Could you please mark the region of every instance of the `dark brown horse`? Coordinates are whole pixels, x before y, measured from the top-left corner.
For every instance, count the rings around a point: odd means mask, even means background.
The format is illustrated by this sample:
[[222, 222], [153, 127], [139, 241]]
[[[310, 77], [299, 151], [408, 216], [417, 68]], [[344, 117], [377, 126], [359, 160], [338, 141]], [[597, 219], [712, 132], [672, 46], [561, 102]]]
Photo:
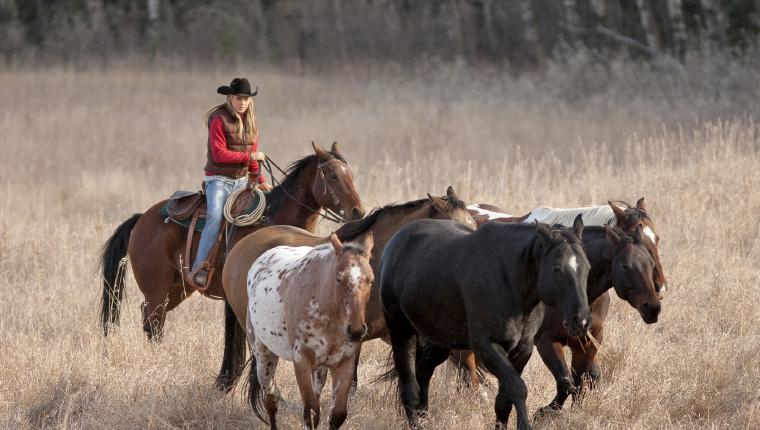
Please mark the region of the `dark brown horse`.
[[[248, 271], [255, 260], [266, 251], [277, 246], [314, 246], [329, 242], [329, 237], [321, 237], [300, 229], [287, 226], [272, 226], [258, 231], [240, 241], [228, 255], [222, 278], [224, 289], [229, 305], [225, 319], [225, 351], [222, 366], [216, 383], [222, 390], [229, 390], [241, 374], [245, 360], [245, 333], [242, 328], [246, 322], [248, 301], [247, 282]], [[341, 241], [357, 241], [369, 234], [373, 234], [374, 242], [370, 263], [376, 277], [380, 266], [380, 256], [387, 242], [393, 234], [405, 225], [415, 220], [428, 218], [457, 220], [475, 226], [474, 222], [465, 209], [464, 202], [458, 199], [453, 189], [449, 187], [445, 196], [439, 197], [430, 197], [396, 205], [389, 205], [373, 210], [371, 214], [361, 220], [350, 222], [340, 227], [336, 232]], [[369, 329], [364, 341], [387, 336], [387, 331], [380, 306], [378, 289], [373, 287], [366, 313], [366, 322]]]
[[[665, 282], [656, 247], [644, 230], [654, 228], [644, 207], [642, 198], [635, 208], [615, 212], [617, 224], [624, 229], [613, 228], [591, 227], [584, 230], [584, 244], [591, 266], [587, 292], [592, 314], [592, 325], [589, 331], [596, 341], [588, 337], [572, 337], [563, 326], [558, 309], [547, 307], [543, 323], [536, 337], [536, 346], [542, 359], [555, 378], [558, 393], [550, 404], [540, 410], [538, 414], [561, 409], [568, 396], [578, 394], [587, 380], [592, 388], [601, 378], [601, 371], [598, 361], [598, 347], [603, 340], [603, 330], [610, 303], [609, 289], [614, 289], [618, 297], [626, 301], [638, 311], [643, 321], [648, 324], [656, 323], [661, 310], [662, 286]], [[572, 355], [572, 375], [566, 364], [563, 349], [566, 345], [570, 347]]]
[[427, 410], [429, 382], [436, 367], [446, 360], [452, 349], [472, 349], [480, 363], [499, 380], [499, 388], [495, 403], [497, 426], [506, 426], [512, 407], [516, 408], [519, 429], [530, 428], [526, 405], [527, 389], [520, 375], [532, 354], [534, 338], [543, 318], [541, 302], [561, 309], [562, 318], [573, 336], [585, 335], [591, 321], [586, 295], [586, 287], [589, 265], [581, 241], [583, 225], [579, 214], [572, 230], [559, 226], [489, 223], [474, 231], [470, 227], [448, 220], [420, 220], [409, 224], [393, 236], [383, 252], [379, 285], [382, 307], [392, 343], [393, 359], [399, 378], [399, 396], [411, 428], [417, 428], [418, 414]]
[[[596, 206], [574, 209], [557, 209], [544, 207], [535, 209], [529, 219], [556, 222], [566, 220], [581, 213], [591, 219], [602, 224], [615, 224], [619, 229], [605, 229], [601, 227], [588, 226], [584, 229], [583, 240], [591, 266], [587, 293], [592, 315], [592, 325], [589, 331], [600, 344], [603, 339], [603, 328], [609, 308], [610, 299], [608, 291], [613, 287], [619, 297], [638, 310], [643, 320], [648, 324], [656, 322], [661, 308], [660, 300], [666, 289], [666, 281], [658, 253], [659, 235], [641, 197], [635, 207], [623, 202], [608, 202], [608, 207]], [[558, 393], [549, 405], [541, 409], [540, 413], [560, 409], [569, 395], [578, 393], [582, 387], [581, 382], [587, 379], [592, 385], [602, 377], [597, 357], [597, 345], [589, 337], [581, 338], [570, 337], [563, 325], [559, 310], [547, 306], [543, 323], [536, 337], [536, 345], [541, 358], [555, 377]], [[498, 221], [510, 216], [498, 207], [487, 205], [491, 219]], [[567, 345], [572, 351], [572, 375], [565, 362], [563, 349]], [[489, 220], [482, 220], [479, 225], [485, 224]]]
[[[119, 226], [104, 247], [101, 258], [103, 271], [102, 322], [104, 333], [108, 333], [109, 325], [118, 324], [125, 277], [124, 257], [128, 254], [136, 281], [145, 298], [142, 308], [143, 327], [150, 340], [158, 340], [162, 334], [166, 313], [177, 306], [194, 291], [183, 279], [180, 268], [190, 263], [189, 257], [183, 255], [187, 233], [186, 229], [172, 222], [167, 223], [159, 213], [167, 201], [160, 201], [142, 214], [136, 214]], [[322, 208], [330, 209], [352, 219], [360, 219], [365, 212], [353, 183], [353, 174], [337, 147], [334, 143], [330, 152], [314, 144], [315, 153], [292, 163], [282, 183], [274, 188], [269, 195], [265, 221], [248, 227], [236, 227], [228, 247], [255, 231], [267, 225], [286, 224], [314, 231]], [[221, 276], [214, 276], [206, 293], [210, 296], [224, 298], [225, 294], [221, 284]], [[197, 249], [200, 235], [195, 235], [193, 250]], [[224, 259], [220, 258], [219, 269], [223, 269]]]

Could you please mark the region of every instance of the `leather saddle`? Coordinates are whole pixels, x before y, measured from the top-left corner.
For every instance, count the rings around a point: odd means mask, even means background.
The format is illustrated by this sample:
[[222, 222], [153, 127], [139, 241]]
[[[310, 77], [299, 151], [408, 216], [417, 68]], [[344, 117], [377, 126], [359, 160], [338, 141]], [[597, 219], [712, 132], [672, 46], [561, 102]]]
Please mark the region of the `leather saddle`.
[[[220, 262], [219, 260], [224, 258], [223, 251], [226, 247], [226, 230], [227, 220], [222, 218], [222, 224], [215, 243], [206, 260], [198, 269], [202, 268], [208, 271], [206, 286], [196, 285], [193, 280], [194, 272], [190, 270], [189, 264], [194, 260], [193, 249], [194, 237], [197, 229], [199, 233], [202, 229], [201, 225], [205, 224], [206, 210], [206, 200], [204, 191], [195, 192], [179, 190], [171, 195], [164, 207], [164, 215], [168, 218], [188, 229], [184, 256], [187, 266], [182, 268], [183, 276], [185, 280], [192, 288], [209, 297], [218, 298], [207, 293], [213, 277]], [[250, 191], [238, 194], [232, 206], [230, 215], [234, 218], [250, 213], [254, 210], [258, 202], [255, 194]]]
[[[206, 209], [206, 204], [205, 193], [202, 191], [193, 192], [189, 191], [177, 190], [170, 196], [166, 205], [167, 217], [177, 221], [185, 221], [191, 219], [198, 210], [201, 217], [205, 217]], [[253, 193], [247, 192], [239, 194], [233, 203], [231, 211], [232, 218], [235, 218], [249, 212], [255, 203], [255, 197]]]

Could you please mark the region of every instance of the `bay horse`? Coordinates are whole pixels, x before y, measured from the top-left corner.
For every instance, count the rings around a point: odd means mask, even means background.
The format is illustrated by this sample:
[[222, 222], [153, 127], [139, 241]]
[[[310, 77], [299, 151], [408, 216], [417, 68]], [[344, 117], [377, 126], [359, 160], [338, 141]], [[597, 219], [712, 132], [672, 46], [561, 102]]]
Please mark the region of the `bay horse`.
[[[569, 395], [578, 395], [582, 389], [584, 381], [589, 381], [592, 387], [601, 377], [601, 372], [597, 359], [598, 347], [603, 340], [603, 328], [608, 312], [610, 300], [608, 290], [614, 289], [618, 297], [626, 301], [637, 310], [645, 324], [656, 323], [662, 306], [654, 285], [654, 273], [655, 261], [647, 248], [641, 226], [636, 226], [632, 235], [618, 228], [593, 226], [584, 228], [583, 243], [591, 266], [587, 289], [587, 300], [591, 304], [592, 324], [589, 331], [597, 343], [588, 337], [573, 337], [563, 325], [561, 313], [557, 308], [547, 306], [541, 327], [536, 335], [536, 347], [544, 363], [550, 370], [556, 381], [557, 393], [551, 403], [538, 411], [539, 417], [550, 410], [560, 410]], [[565, 362], [563, 346], [570, 346], [572, 353], [572, 375]]]
[[[667, 288], [667, 283], [658, 253], [659, 236], [644, 203], [644, 199], [640, 198], [634, 207], [622, 201], [610, 201], [607, 205], [568, 209], [544, 207], [537, 208], [521, 218], [523, 223], [539, 221], [566, 224], [571, 217], [581, 214], [596, 225], [585, 227], [583, 240], [591, 266], [587, 292], [593, 318], [589, 332], [599, 342], [595, 345], [591, 338], [572, 338], [562, 324], [560, 312], [556, 309], [547, 306], [543, 323], [536, 337], [536, 345], [540, 356], [555, 378], [558, 393], [550, 404], [540, 409], [537, 414], [542, 415], [551, 410], [559, 410], [570, 395], [579, 393], [583, 386], [582, 382], [587, 379], [592, 386], [601, 379], [601, 373], [597, 357], [597, 347], [603, 342], [603, 329], [610, 303], [609, 290], [614, 289], [617, 295], [638, 310], [645, 323], [650, 324], [656, 322], [661, 309], [661, 301]], [[492, 205], [480, 205], [488, 208], [491, 221], [504, 222], [515, 217]], [[572, 374], [565, 363], [563, 346], [570, 346], [572, 354]], [[483, 210], [470, 205], [467, 210]], [[479, 226], [489, 221], [480, 219]], [[606, 230], [598, 226], [610, 226]]]
[[[354, 356], [358, 351], [361, 340], [367, 333], [365, 313], [374, 277], [369, 261], [373, 244], [372, 233], [364, 235], [360, 241], [342, 243], [334, 233], [330, 237], [331, 243], [314, 247], [304, 246], [297, 247], [281, 246], [270, 249], [254, 262], [247, 276], [248, 297], [247, 338], [254, 357], [250, 370], [249, 400], [256, 415], [275, 430], [279, 396], [274, 381], [277, 365], [280, 358], [293, 362], [296, 378], [303, 403], [303, 419], [305, 428], [312, 429], [318, 427], [320, 419], [320, 406], [319, 399], [329, 369], [332, 378], [333, 406], [329, 423], [331, 429], [340, 428], [347, 416], [347, 402], [354, 370]], [[262, 404], [268, 416], [268, 421], [261, 411]]]
[[[247, 272], [253, 262], [266, 251], [277, 246], [315, 246], [329, 242], [329, 237], [322, 237], [302, 229], [282, 225], [263, 228], [240, 240], [228, 255], [222, 277], [224, 292], [229, 305], [226, 309], [225, 326], [225, 350], [216, 386], [225, 391], [229, 391], [241, 374], [245, 363], [245, 327], [248, 309]], [[373, 234], [374, 241], [370, 263], [376, 278], [379, 272], [381, 254], [391, 236], [405, 225], [415, 220], [428, 218], [439, 219], [453, 219], [475, 227], [475, 223], [465, 209], [465, 203], [458, 198], [452, 187], [448, 187], [445, 196], [432, 196], [399, 204], [391, 204], [375, 209], [363, 219], [346, 223], [335, 231], [341, 241], [361, 240], [365, 235]], [[378, 288], [373, 288], [366, 315], [368, 331], [365, 341], [388, 336], [380, 304]]]
[[[144, 213], [134, 215], [119, 226], [105, 244], [101, 256], [103, 287], [101, 317], [103, 332], [107, 336], [110, 326], [119, 324], [121, 301], [125, 284], [124, 257], [128, 255], [136, 282], [145, 298], [142, 308], [143, 329], [151, 341], [161, 340], [166, 314], [195, 291], [184, 282], [181, 270], [182, 264], [190, 264], [189, 256], [183, 256], [187, 232], [185, 228], [173, 222], [166, 222], [159, 213], [165, 204], [165, 200], [155, 204]], [[269, 193], [265, 221], [246, 227], [236, 227], [227, 245], [228, 249], [242, 238], [267, 225], [280, 224], [292, 225], [311, 231], [316, 229], [320, 209], [327, 208], [343, 214], [344, 218], [359, 219], [364, 215], [364, 209], [353, 183], [353, 174], [335, 142], [329, 151], [312, 143], [314, 153], [292, 163], [287, 171], [287, 176]], [[224, 298], [220, 277], [213, 277], [205, 294], [211, 297]], [[195, 235], [193, 249], [197, 249], [200, 235]], [[217, 263], [220, 270], [224, 267], [224, 257]]]
[[570, 332], [576, 336], [584, 335], [592, 321], [586, 297], [586, 286], [589, 264], [581, 243], [583, 223], [579, 215], [571, 229], [559, 226], [489, 223], [474, 231], [468, 226], [450, 220], [422, 220], [411, 223], [399, 231], [386, 246], [382, 258], [380, 282], [381, 301], [392, 344], [393, 361], [399, 378], [399, 398], [411, 427], [417, 428], [419, 414], [427, 411], [429, 382], [436, 367], [446, 360], [452, 349], [471, 349], [480, 363], [499, 380], [499, 386], [495, 404], [497, 426], [506, 426], [512, 406], [516, 408], [519, 429], [531, 428], [526, 406], [527, 388], [520, 376], [532, 353], [534, 338], [543, 318], [543, 303], [559, 307]]

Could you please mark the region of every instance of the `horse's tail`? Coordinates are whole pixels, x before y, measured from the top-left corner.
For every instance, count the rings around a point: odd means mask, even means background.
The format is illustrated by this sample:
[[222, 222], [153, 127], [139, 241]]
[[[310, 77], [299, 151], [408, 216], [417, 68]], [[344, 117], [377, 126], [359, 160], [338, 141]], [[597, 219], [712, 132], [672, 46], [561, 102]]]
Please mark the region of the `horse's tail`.
[[249, 403], [255, 415], [263, 422], [270, 425], [263, 403], [262, 389], [257, 376], [257, 365], [255, 355], [251, 354], [249, 361], [250, 368], [249, 371]]
[[380, 383], [392, 382], [396, 382], [398, 379], [398, 374], [393, 360], [392, 349], [389, 349], [388, 355], [386, 356], [385, 371], [375, 378], [371, 383], [375, 383], [382, 382]]
[[243, 328], [239, 323], [237, 318], [227, 300], [225, 300], [225, 329], [224, 352], [221, 368], [217, 377], [216, 382], [216, 387], [226, 393], [230, 391], [243, 373], [246, 362], [246, 336]]
[[[471, 387], [475, 381], [471, 381], [471, 372], [465, 361], [453, 350], [448, 359], [455, 368], [457, 373], [457, 385]], [[398, 378], [398, 374], [393, 362], [392, 353], [389, 353], [386, 359], [385, 370], [371, 382], [376, 383], [397, 383]], [[475, 374], [478, 379], [477, 383], [488, 387], [488, 381], [485, 376], [487, 371], [480, 362], [476, 362]]]
[[100, 262], [102, 269], [103, 289], [101, 315], [101, 319], [104, 335], [108, 335], [109, 325], [118, 325], [120, 317], [120, 307], [123, 294], [126, 268], [126, 257], [130, 234], [136, 223], [142, 214], [135, 214], [120, 225], [104, 245], [101, 254]]

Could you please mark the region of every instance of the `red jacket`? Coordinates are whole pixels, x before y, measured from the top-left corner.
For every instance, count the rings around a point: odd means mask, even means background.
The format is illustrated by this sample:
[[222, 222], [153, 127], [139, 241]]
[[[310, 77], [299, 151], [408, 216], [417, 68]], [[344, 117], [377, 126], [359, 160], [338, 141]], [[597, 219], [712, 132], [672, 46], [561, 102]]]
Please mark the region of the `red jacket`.
[[[227, 164], [244, 163], [250, 160], [250, 153], [258, 151], [258, 133], [255, 137], [251, 148], [251, 152], [239, 152], [227, 150], [225, 130], [221, 117], [214, 117], [209, 127], [210, 146], [211, 152], [214, 162], [218, 163]], [[249, 175], [258, 176], [258, 183], [265, 183], [265, 177], [261, 171], [259, 162], [254, 160], [249, 163]], [[210, 176], [214, 174], [206, 170], [205, 175]]]

